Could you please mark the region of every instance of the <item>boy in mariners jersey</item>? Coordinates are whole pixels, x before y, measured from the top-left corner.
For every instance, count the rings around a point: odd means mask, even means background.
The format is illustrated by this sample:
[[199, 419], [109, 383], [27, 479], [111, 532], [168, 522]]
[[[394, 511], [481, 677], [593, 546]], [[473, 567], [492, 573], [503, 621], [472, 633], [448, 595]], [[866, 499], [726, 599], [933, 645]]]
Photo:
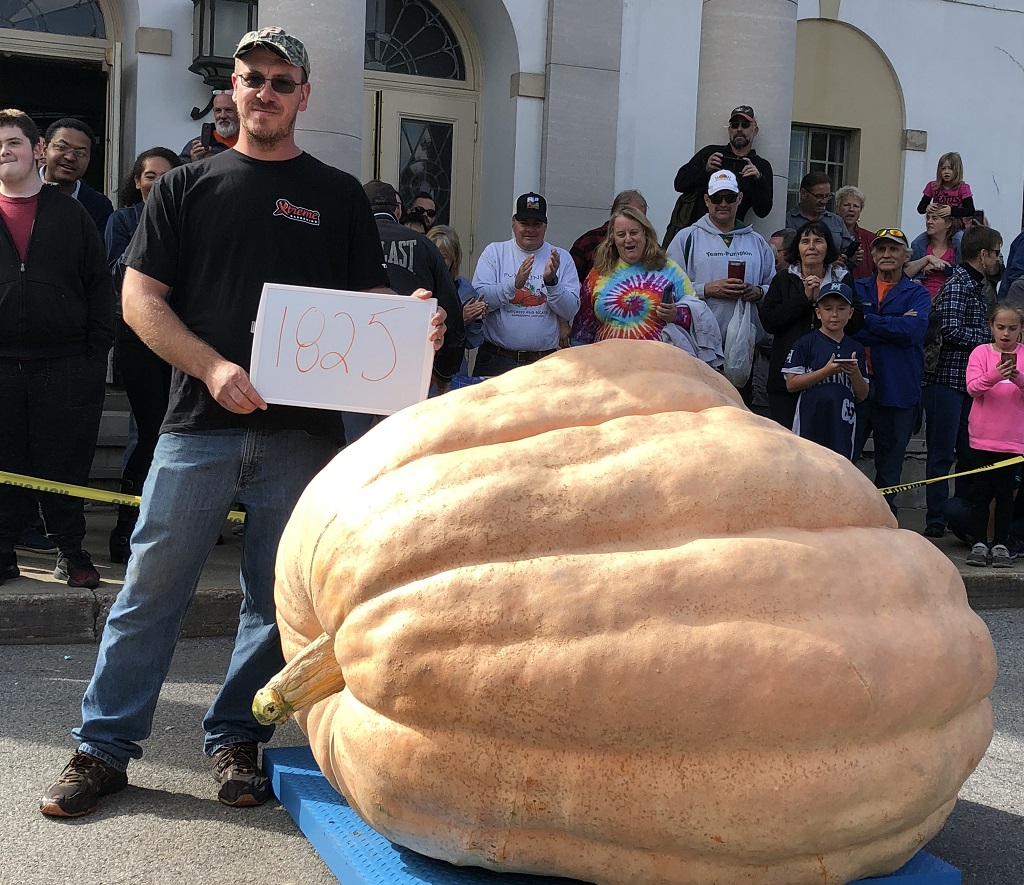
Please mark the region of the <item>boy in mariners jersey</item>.
[[865, 399], [869, 391], [863, 350], [853, 339], [846, 337], [844, 331], [853, 314], [853, 292], [846, 284], [834, 282], [820, 288], [815, 299], [815, 313], [822, 327], [796, 340], [782, 370], [790, 393], [800, 393], [793, 430], [798, 435], [827, 447], [852, 460], [856, 427], [856, 403]]

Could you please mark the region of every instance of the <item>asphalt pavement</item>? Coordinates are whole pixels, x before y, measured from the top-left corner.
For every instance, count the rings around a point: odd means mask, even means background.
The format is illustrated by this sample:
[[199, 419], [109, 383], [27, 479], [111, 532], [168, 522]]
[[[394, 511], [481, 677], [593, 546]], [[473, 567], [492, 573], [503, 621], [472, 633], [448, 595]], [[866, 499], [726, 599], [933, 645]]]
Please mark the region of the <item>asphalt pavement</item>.
[[[48, 820], [38, 813], [39, 794], [60, 771], [74, 748], [68, 730], [78, 722], [80, 701], [95, 661], [96, 647], [88, 644], [0, 646], [0, 767], [3, 800], [0, 804], [0, 882], [21, 885], [222, 885], [227, 882], [254, 885], [330, 885], [336, 881], [287, 814], [275, 801], [256, 809], [229, 809], [217, 803], [207, 758], [202, 753], [201, 720], [227, 664], [231, 643], [223, 638], [181, 640], [157, 710], [152, 737], [145, 743], [145, 757], [130, 767], [130, 787], [104, 800], [96, 813], [76, 820]], [[963, 885], [1022, 885], [1024, 874], [1024, 712], [1020, 690], [1024, 661], [1024, 609], [982, 612], [996, 643], [1001, 668], [994, 694], [996, 734], [988, 754], [962, 791], [962, 800], [929, 850], [963, 870]], [[291, 723], [278, 731], [274, 743], [283, 746], [305, 743], [301, 732]]]
[[[141, 885], [336, 885], [336, 880], [282, 807], [274, 801], [256, 809], [234, 809], [218, 804], [209, 761], [202, 753], [202, 717], [215, 694], [232, 650], [229, 639], [183, 640], [179, 645], [142, 760], [130, 766], [130, 786], [105, 800], [94, 814], [71, 820], [45, 819], [37, 809], [42, 790], [58, 776], [74, 748], [69, 729], [80, 721], [80, 703], [96, 658], [95, 645], [0, 646], [0, 772], [4, 801], [0, 803], [0, 882], [10, 885]], [[291, 723], [278, 731], [275, 744], [294, 745], [306, 742], [298, 728]]]

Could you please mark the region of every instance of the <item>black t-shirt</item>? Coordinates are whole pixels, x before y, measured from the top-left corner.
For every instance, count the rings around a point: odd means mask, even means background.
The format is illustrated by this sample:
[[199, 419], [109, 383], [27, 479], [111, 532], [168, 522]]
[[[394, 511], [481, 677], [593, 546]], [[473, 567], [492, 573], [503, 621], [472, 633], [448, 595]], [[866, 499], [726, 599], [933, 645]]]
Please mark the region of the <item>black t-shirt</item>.
[[[262, 161], [230, 150], [207, 160], [171, 170], [155, 182], [136, 234], [124, 256], [124, 264], [171, 287], [169, 304], [188, 329], [228, 360], [249, 369], [253, 343], [253, 328], [264, 283], [356, 290], [388, 286], [377, 229], [364, 192], [356, 179], [305, 154], [287, 161]], [[273, 405], [244, 416], [227, 411], [214, 400], [203, 382], [174, 369], [169, 406], [161, 430], [298, 429], [342, 439], [340, 412]]]
[[434, 357], [434, 371], [441, 379], [450, 380], [459, 369], [463, 360], [465, 335], [461, 303], [453, 280], [438, 249], [428, 237], [399, 223], [389, 213], [377, 213], [375, 217], [391, 287], [398, 295], [409, 295], [420, 287], [430, 291], [447, 315], [444, 342]]

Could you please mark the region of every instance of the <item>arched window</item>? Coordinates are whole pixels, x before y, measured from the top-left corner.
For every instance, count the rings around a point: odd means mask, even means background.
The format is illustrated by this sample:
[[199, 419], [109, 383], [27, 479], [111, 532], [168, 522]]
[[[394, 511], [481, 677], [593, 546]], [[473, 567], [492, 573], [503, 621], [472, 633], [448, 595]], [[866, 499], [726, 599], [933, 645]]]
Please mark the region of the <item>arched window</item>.
[[97, 0], [3, 0], [0, 4], [0, 28], [84, 37], [105, 38], [106, 34], [103, 15]]
[[466, 71], [462, 50], [454, 33], [442, 14], [428, 0], [367, 0], [364, 66], [366, 70], [412, 75], [452, 80], [466, 80]]

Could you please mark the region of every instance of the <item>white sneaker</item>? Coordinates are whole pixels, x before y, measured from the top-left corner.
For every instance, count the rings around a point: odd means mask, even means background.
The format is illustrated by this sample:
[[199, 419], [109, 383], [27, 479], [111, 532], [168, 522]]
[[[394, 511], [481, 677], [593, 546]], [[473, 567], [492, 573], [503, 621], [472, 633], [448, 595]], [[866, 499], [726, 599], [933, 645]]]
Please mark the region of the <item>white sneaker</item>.
[[[979, 542], [974, 544], [970, 553], [966, 558], [966, 565], [986, 567], [990, 564], [989, 555], [989, 549], [986, 544]], [[1008, 552], [1006, 552], [1007, 559], [1009, 562]], [[1007, 550], [1004, 546], [1003, 551]]]

